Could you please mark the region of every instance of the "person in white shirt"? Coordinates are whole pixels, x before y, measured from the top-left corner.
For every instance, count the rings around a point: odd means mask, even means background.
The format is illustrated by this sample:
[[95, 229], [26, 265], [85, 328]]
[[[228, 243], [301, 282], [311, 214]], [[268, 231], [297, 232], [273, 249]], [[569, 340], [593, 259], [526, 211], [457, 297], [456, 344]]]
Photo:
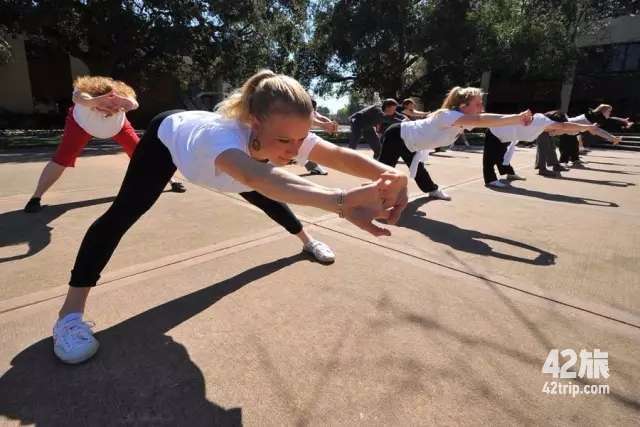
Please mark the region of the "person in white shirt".
[[453, 87], [444, 100], [441, 109], [430, 114], [427, 118], [414, 121], [405, 121], [390, 126], [385, 132], [382, 139], [382, 148], [379, 161], [394, 168], [401, 156], [410, 169], [410, 176], [415, 179], [420, 189], [435, 199], [451, 200], [450, 196], [438, 188], [423, 165], [430, 149], [451, 145], [465, 129], [472, 129], [477, 127], [504, 126], [518, 124], [528, 124], [531, 119], [531, 112], [527, 110], [519, 114], [507, 115], [484, 113], [483, 96], [481, 89], [472, 87]]
[[[135, 91], [124, 82], [101, 76], [83, 76], [77, 78], [73, 84], [74, 90], [72, 98], [75, 105], [69, 108], [61, 141], [52, 160], [47, 163], [40, 176], [34, 193], [23, 210], [28, 213], [36, 213], [42, 209], [41, 199], [44, 194], [61, 176], [67, 167], [74, 167], [76, 159], [92, 137], [103, 139], [112, 139], [122, 146], [127, 155], [131, 157], [139, 141], [139, 137], [126, 117], [126, 113], [138, 108]], [[172, 191], [181, 193], [186, 191], [182, 184], [172, 179], [171, 184]]]
[[[134, 154], [119, 193], [110, 208], [91, 225], [82, 242], [72, 272], [68, 292], [53, 330], [54, 352], [65, 363], [79, 363], [93, 356], [99, 347], [89, 326], [82, 318], [88, 295], [125, 233], [156, 201], [169, 179], [177, 169], [191, 182], [223, 192], [250, 193], [264, 201], [263, 207], [275, 220], [295, 222], [295, 217], [284, 203], [307, 205], [335, 213], [376, 236], [390, 235], [390, 230], [373, 223], [374, 219], [385, 219], [391, 224], [396, 222], [407, 203], [407, 177], [389, 167], [349, 149], [338, 147], [309, 132], [312, 120], [312, 108], [310, 96], [295, 79], [263, 69], [247, 80], [241, 88], [219, 104], [215, 112], [199, 111], [166, 112], [154, 117]], [[324, 165], [373, 182], [346, 190], [318, 185], [280, 168], [294, 158], [301, 163], [309, 159]]]
[[[336, 134], [338, 130], [338, 123], [334, 121], [323, 115], [317, 111], [317, 105], [316, 101], [312, 98], [312, 104], [314, 109], [313, 113], [312, 124], [313, 127], [317, 127], [331, 134]], [[328, 173], [326, 170], [316, 163], [311, 161], [307, 161], [304, 166], [310, 174], [315, 175], [327, 175]]]
[[[493, 167], [511, 163], [509, 157], [505, 158], [507, 146], [518, 141], [531, 142], [537, 139], [545, 131], [551, 136], [566, 134], [573, 135], [583, 132], [588, 132], [617, 144], [620, 140], [594, 125], [588, 125], [566, 122], [557, 122], [542, 114], [536, 112], [530, 125], [515, 125], [503, 127], [492, 127], [486, 132], [485, 147], [483, 157], [483, 172], [485, 184], [490, 187], [503, 188], [507, 186], [505, 182], [498, 180]], [[508, 178], [512, 179], [515, 173], [509, 165]]]

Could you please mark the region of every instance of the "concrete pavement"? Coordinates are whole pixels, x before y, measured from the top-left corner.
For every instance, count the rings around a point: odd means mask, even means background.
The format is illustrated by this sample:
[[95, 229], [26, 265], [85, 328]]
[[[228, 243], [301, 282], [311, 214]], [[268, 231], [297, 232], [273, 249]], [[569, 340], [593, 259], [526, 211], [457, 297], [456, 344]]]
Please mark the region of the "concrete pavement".
[[[412, 202], [390, 238], [374, 238], [331, 214], [307, 207], [293, 207], [310, 231], [336, 251], [337, 263], [325, 267], [300, 254], [299, 242], [242, 199], [186, 184], [187, 194], [164, 193], [154, 208], [126, 235], [90, 299], [86, 317], [95, 321], [101, 348], [95, 359], [76, 368], [62, 365], [52, 355], [50, 333], [77, 249], [87, 227], [107, 208], [122, 179], [128, 159], [119, 151], [90, 152], [43, 199], [48, 207], [36, 216], [21, 213], [49, 153], [0, 153], [0, 323], [0, 425], [54, 425], [513, 425], [518, 424], [637, 425], [640, 415], [640, 267], [637, 262], [640, 245], [640, 153], [596, 150], [585, 157], [587, 168], [568, 171], [563, 179], [541, 178], [533, 172], [533, 149], [518, 149], [514, 162], [517, 171], [529, 179], [504, 192], [484, 188], [479, 151], [446, 152], [431, 156], [428, 167], [434, 179], [454, 197], [452, 202], [426, 200], [412, 182]], [[561, 380], [541, 371], [551, 349], [599, 350], [608, 352], [609, 378]], [[575, 385], [607, 384], [608, 395], [545, 395], [542, 386], [553, 381]], [[308, 178], [328, 186], [357, 186], [361, 180], [332, 171], [330, 175]], [[306, 170], [295, 165], [292, 170], [302, 175]]]

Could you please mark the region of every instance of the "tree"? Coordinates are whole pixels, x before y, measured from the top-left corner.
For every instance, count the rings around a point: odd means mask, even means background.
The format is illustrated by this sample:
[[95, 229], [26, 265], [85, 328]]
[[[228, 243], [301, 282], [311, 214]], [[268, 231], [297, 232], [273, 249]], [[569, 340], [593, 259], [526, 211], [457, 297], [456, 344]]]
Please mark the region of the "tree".
[[310, 73], [321, 77], [317, 90], [321, 93], [355, 90], [368, 94], [379, 91], [382, 97], [397, 97], [420, 96], [429, 108], [436, 107], [448, 89], [456, 85], [478, 85], [482, 71], [491, 70], [501, 75], [523, 79], [536, 78], [561, 79], [571, 67], [579, 53], [575, 42], [578, 35], [586, 32], [604, 18], [637, 12], [640, 6], [637, 0], [443, 0], [416, 1], [400, 0], [391, 3], [378, 0], [341, 0], [334, 2], [326, 0], [318, 2], [313, 12], [315, 31], [307, 49], [312, 53], [305, 63]]
[[318, 106], [317, 108], [317, 112], [323, 115], [327, 115], [332, 113], [331, 112], [329, 108], [322, 106]]
[[0, 25], [0, 65], [6, 64], [11, 60], [12, 56], [11, 50], [10, 46], [8, 42], [8, 37], [6, 27]]
[[102, 74], [143, 83], [159, 73], [172, 74], [184, 82], [216, 76], [236, 84], [258, 68], [270, 67], [287, 72], [292, 72], [296, 51], [303, 40], [307, 1], [245, 0], [230, 2], [218, 0], [89, 0], [81, 2], [70, 0], [7, 0], [0, 5], [0, 24], [6, 25], [11, 32], [26, 34], [32, 42], [45, 43], [56, 47], [85, 62], [93, 74]]

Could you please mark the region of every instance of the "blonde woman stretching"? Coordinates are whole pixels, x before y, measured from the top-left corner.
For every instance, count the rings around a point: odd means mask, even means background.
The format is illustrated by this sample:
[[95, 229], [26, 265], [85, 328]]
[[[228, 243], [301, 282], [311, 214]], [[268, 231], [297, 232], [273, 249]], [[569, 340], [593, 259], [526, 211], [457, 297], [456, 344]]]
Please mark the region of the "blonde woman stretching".
[[483, 113], [484, 109], [481, 89], [472, 87], [453, 87], [445, 98], [440, 109], [430, 114], [427, 118], [414, 121], [406, 121], [392, 125], [385, 131], [382, 140], [382, 148], [379, 161], [390, 166], [395, 167], [400, 156], [410, 168], [410, 176], [415, 179], [420, 189], [431, 197], [444, 200], [451, 200], [450, 196], [439, 188], [431, 178], [423, 164], [428, 154], [429, 149], [451, 145], [463, 130], [484, 127], [504, 126], [516, 124], [528, 124], [531, 120], [531, 112], [527, 110], [519, 114], [507, 115]]
[[[407, 177], [384, 165], [348, 149], [338, 147], [309, 132], [311, 126], [313, 109], [309, 95], [296, 80], [264, 69], [248, 79], [241, 88], [221, 103], [216, 112], [198, 111], [169, 111], [158, 115], [151, 122], [132, 158], [119, 193], [108, 211], [93, 223], [84, 237], [71, 274], [70, 286], [53, 331], [54, 352], [65, 363], [79, 363], [93, 356], [99, 347], [89, 325], [82, 320], [87, 297], [126, 231], [153, 205], [177, 168], [191, 182], [221, 191], [253, 195], [248, 201], [261, 200], [260, 208], [292, 232], [299, 228], [297, 219], [284, 203], [292, 203], [311, 206], [335, 213], [376, 236], [389, 235], [390, 231], [373, 223], [374, 218], [383, 218], [394, 224], [407, 203]], [[318, 163], [374, 182], [347, 190], [321, 186], [280, 168], [294, 158], [301, 163], [309, 159]]]

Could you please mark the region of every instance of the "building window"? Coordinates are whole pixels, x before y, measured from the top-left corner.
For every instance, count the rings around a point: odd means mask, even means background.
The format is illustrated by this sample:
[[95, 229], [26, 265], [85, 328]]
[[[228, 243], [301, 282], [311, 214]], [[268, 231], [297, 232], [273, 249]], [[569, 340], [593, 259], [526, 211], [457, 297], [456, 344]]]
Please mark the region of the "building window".
[[636, 71], [640, 70], [640, 43], [634, 43], [627, 46], [626, 58], [624, 70], [627, 71]]
[[640, 70], [640, 43], [634, 43], [618, 44], [595, 46], [583, 49], [583, 54], [578, 64], [577, 70], [579, 74], [587, 75], [607, 73], [632, 72]]

